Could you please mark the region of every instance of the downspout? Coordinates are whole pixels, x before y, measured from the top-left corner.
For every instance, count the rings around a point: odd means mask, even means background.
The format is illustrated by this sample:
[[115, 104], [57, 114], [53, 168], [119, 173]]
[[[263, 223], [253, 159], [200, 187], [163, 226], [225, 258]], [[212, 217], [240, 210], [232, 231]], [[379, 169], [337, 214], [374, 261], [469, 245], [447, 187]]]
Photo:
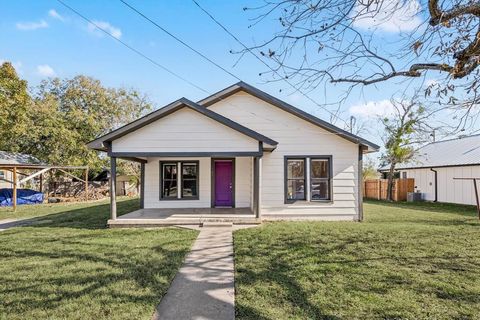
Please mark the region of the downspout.
[[435, 189], [435, 197], [434, 202], [437, 202], [438, 200], [438, 172], [432, 168], [429, 169], [433, 172], [434, 172]]

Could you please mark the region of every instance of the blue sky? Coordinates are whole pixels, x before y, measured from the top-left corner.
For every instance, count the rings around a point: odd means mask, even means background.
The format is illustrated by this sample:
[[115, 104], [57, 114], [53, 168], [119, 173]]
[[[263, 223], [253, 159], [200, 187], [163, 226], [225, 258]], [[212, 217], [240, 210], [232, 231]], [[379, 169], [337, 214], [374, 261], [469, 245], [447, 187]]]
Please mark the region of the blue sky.
[[[85, 74], [99, 79], [106, 85], [132, 87], [148, 94], [158, 108], [183, 96], [193, 100], [198, 100], [208, 95], [203, 92], [161, 70], [94, 28], [54, 0], [30, 1], [23, 0], [13, 1], [0, 0], [2, 19], [0, 23], [0, 59], [13, 62], [22, 76], [32, 87], [48, 76], [72, 77], [78, 74]], [[267, 83], [268, 78], [260, 77], [259, 73], [265, 71], [265, 66], [247, 54], [235, 65], [240, 56], [231, 54], [229, 50], [240, 50], [239, 45], [214, 23], [190, 1], [149, 1], [129, 0], [133, 5], [189, 44], [245, 81], [325, 120], [329, 119], [329, 114], [282, 83]], [[185, 78], [212, 93], [238, 81], [234, 78], [205, 61], [159, 30], [118, 1], [85, 1], [65, 0], [66, 3], [103, 27], [118, 38]], [[255, 6], [259, 1], [225, 1], [199, 0], [200, 3], [244, 42], [250, 44], [267, 39], [276, 30], [276, 22], [267, 20], [254, 28], [247, 28], [253, 15], [241, 9], [246, 6]], [[347, 120], [351, 112], [359, 117], [387, 104], [386, 100], [403, 85], [397, 80], [354, 91], [342, 106], [342, 118]], [[327, 90], [319, 89], [308, 94], [316, 101], [322, 103], [335, 101], [346, 87], [341, 85], [330, 85]], [[380, 144], [381, 140], [376, 129], [372, 129], [364, 137]], [[395, 38], [395, 31], [386, 26], [379, 31], [390, 39]], [[343, 127], [342, 123], [338, 121], [337, 126]]]

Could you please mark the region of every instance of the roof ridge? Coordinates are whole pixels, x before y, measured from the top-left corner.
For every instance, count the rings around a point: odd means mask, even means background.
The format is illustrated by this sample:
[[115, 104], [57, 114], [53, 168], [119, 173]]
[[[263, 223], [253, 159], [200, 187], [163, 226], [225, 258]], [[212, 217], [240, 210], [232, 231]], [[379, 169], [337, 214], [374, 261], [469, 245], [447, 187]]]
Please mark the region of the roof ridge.
[[479, 134], [475, 134], [466, 136], [462, 136], [448, 139], [444, 140], [437, 141], [431, 142], [422, 147], [422, 148], [432, 144], [436, 144], [446, 142], [458, 140], [461, 140], [475, 137], [480, 136], [480, 132]]
[[380, 146], [343, 129], [292, 105], [274, 96], [251, 85], [243, 81], [240, 81], [219, 91], [209, 96], [198, 101], [198, 103], [207, 108], [211, 105], [221, 100], [224, 98], [243, 90], [247, 93], [290, 113], [302, 119], [312, 123], [328, 131], [336, 133], [341, 137], [355, 143], [363, 144], [379, 150]]

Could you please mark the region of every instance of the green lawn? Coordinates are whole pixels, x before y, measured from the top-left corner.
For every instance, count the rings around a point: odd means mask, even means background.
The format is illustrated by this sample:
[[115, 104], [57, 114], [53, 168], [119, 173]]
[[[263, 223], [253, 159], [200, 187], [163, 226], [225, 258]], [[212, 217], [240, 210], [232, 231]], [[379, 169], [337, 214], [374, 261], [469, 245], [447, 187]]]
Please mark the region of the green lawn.
[[472, 207], [423, 203], [390, 204], [379, 202], [370, 202], [365, 204], [366, 221], [362, 223], [345, 222], [271, 223], [258, 228], [240, 230], [234, 233], [236, 278], [236, 310], [238, 319], [480, 319], [480, 224]]
[[[161, 299], [197, 235], [196, 231], [169, 228], [165, 229], [105, 229], [109, 208], [107, 202], [95, 202], [83, 204], [61, 204], [41, 206], [20, 207], [24, 216], [44, 216], [35, 219], [35, 224], [29, 227], [15, 228], [0, 232], [0, 319], [150, 319], [156, 306]], [[119, 215], [138, 208], [138, 200], [125, 200], [118, 203]]]
[[[63, 213], [67, 211], [71, 211], [83, 208], [96, 207], [101, 204], [108, 204], [110, 199], [103, 199], [105, 200], [100, 200], [85, 202], [70, 202], [51, 204], [25, 205], [17, 206], [15, 213], [11, 207], [0, 207], [0, 220], [5, 219], [22, 219], [35, 217], [54, 214], [57, 213]], [[129, 206], [132, 211], [135, 207], [135, 202], [131, 201]], [[120, 201], [124, 200], [128, 200], [130, 198], [124, 197], [118, 197]], [[104, 216], [102, 214], [102, 219]]]

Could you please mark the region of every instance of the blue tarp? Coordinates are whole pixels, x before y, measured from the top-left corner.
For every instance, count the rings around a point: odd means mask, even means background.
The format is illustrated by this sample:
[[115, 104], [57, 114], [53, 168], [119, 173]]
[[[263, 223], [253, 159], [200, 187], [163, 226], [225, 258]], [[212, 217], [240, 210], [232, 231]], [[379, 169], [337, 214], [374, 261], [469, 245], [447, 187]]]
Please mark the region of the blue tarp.
[[[28, 189], [17, 189], [17, 205], [26, 204], [34, 204], [43, 203], [44, 197], [43, 193], [34, 190]], [[0, 189], [0, 206], [13, 206], [13, 189], [9, 188]]]

